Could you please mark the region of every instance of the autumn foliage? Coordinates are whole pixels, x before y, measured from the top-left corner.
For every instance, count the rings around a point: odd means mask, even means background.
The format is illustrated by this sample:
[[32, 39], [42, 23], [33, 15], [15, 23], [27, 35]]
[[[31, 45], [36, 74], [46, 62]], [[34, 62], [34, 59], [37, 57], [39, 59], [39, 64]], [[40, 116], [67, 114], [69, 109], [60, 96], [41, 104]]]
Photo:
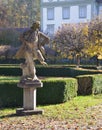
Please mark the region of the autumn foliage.
[[76, 58], [78, 67], [80, 64], [80, 58], [82, 57], [91, 56], [89, 57], [96, 56], [97, 56], [98, 59], [102, 59], [102, 27], [102, 19], [101, 17], [97, 17], [91, 21], [86, 23], [68, 24], [64, 24], [60, 27], [59, 28], [55, 34], [53, 44], [54, 48], [60, 53], [62, 58]]
[[88, 38], [86, 43], [85, 50], [86, 54], [90, 55], [91, 56], [96, 56], [97, 60], [102, 59], [102, 17], [98, 17], [94, 19], [89, 23], [88, 30]]
[[35, 19], [39, 20], [40, 18], [40, 0], [0, 0], [0, 27], [29, 27], [34, 20]]

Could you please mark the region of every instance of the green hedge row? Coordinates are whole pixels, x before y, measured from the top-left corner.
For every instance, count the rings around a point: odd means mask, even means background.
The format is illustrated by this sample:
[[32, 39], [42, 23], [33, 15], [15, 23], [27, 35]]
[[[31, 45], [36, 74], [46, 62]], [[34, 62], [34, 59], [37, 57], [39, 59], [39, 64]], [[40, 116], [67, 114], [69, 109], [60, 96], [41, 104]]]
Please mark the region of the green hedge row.
[[48, 78], [44, 80], [43, 79], [43, 83], [44, 87], [39, 89], [38, 90], [37, 96], [38, 98], [38, 103], [43, 104], [50, 104], [48, 103], [52, 104], [65, 102], [76, 96], [77, 96], [77, 90], [78, 86], [77, 84], [77, 80], [73, 78]]
[[13, 80], [7, 80], [9, 81], [3, 80], [1, 81], [0, 82], [0, 107], [12, 107], [21, 105], [23, 102], [22, 98], [23, 100], [23, 92], [21, 88], [20, 90], [17, 86], [17, 81]]
[[[79, 75], [95, 74], [97, 74], [102, 73], [102, 71], [96, 70], [82, 69], [78, 69], [73, 67], [57, 66], [56, 67], [50, 66], [46, 67], [40, 66], [41, 67], [36, 67], [38, 77], [39, 76], [46, 76], [50, 77], [48, 76], [53, 77], [62, 77], [60, 76], [65, 77], [75, 77]], [[21, 76], [22, 74], [22, 70], [17, 66], [0, 66], [0, 75], [9, 76]]]
[[[98, 94], [102, 94], [102, 74], [97, 74], [99, 75], [87, 75], [77, 76], [75, 80], [75, 78], [46, 78], [42, 80], [43, 83], [43, 87], [37, 89], [37, 104], [55, 104], [65, 102], [74, 97], [78, 95], [83, 95]], [[0, 107], [5, 107], [22, 106], [23, 104], [23, 89], [17, 87], [17, 83], [19, 82], [19, 77], [0, 77]]]
[[78, 95], [83, 95], [98, 94], [102, 94], [102, 74], [98, 74], [96, 75], [89, 75], [77, 76], [78, 84]]
[[0, 67], [0, 75], [3, 76], [21, 76], [22, 74], [22, 70], [20, 68], [16, 67], [12, 67], [8, 66], [9, 67]]
[[46, 67], [37, 67], [37, 75], [40, 76], [50, 76], [54, 77], [52, 76], [57, 77], [62, 77], [60, 76], [65, 77], [75, 77], [79, 75], [93, 74], [97, 74], [102, 73], [102, 71], [96, 70], [86, 69], [82, 69], [74, 67], [64, 66], [50, 66]]
[[[48, 79], [49, 78], [42, 80], [43, 84], [43, 87], [37, 89], [37, 103], [40, 104], [55, 104], [65, 102], [74, 97], [77, 96], [77, 80], [73, 78], [66, 78], [62, 79], [56, 78], [52, 78]], [[19, 78], [15, 77], [1, 77], [0, 80], [0, 107], [9, 107], [18, 106], [22, 106], [23, 102], [23, 89], [17, 87], [17, 83], [19, 82]]]

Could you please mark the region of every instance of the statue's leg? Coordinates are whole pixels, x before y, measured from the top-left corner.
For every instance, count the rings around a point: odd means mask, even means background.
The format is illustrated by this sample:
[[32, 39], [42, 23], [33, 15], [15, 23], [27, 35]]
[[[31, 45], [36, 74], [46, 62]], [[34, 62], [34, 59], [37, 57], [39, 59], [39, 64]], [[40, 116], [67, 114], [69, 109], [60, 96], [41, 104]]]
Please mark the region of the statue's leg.
[[34, 75], [33, 80], [38, 80], [38, 78], [36, 74], [36, 71], [35, 64], [33, 70], [34, 68], [33, 72], [34, 70]]
[[20, 66], [22, 70], [22, 74], [21, 81], [24, 80], [26, 80], [28, 78], [29, 74], [28, 68], [26, 63], [21, 63]]
[[26, 62], [28, 67], [29, 72], [29, 76], [33, 79], [37, 79], [36, 73], [36, 69], [34, 63], [32, 54], [28, 52], [26, 52], [25, 55]]

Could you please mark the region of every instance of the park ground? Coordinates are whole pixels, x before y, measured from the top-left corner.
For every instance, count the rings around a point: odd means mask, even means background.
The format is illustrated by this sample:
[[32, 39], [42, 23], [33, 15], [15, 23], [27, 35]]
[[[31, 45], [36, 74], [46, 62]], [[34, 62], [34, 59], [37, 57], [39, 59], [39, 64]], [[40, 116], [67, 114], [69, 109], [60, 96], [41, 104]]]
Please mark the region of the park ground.
[[16, 108], [4, 108], [0, 109], [0, 130], [102, 130], [102, 95], [98, 95], [96, 96], [93, 95], [89, 96], [79, 96], [65, 103], [49, 105], [37, 106], [38, 109], [42, 109], [44, 110], [44, 114], [43, 115], [39, 115], [21, 116], [17, 116], [16, 113]]

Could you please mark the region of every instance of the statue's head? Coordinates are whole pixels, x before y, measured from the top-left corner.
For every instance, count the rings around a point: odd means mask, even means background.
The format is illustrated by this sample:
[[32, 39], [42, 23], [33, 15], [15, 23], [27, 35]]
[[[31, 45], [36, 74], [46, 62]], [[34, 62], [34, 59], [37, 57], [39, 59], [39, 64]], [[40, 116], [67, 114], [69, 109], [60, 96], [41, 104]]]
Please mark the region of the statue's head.
[[35, 29], [39, 29], [40, 27], [40, 21], [34, 21], [31, 27], [31, 28], [35, 30]]

